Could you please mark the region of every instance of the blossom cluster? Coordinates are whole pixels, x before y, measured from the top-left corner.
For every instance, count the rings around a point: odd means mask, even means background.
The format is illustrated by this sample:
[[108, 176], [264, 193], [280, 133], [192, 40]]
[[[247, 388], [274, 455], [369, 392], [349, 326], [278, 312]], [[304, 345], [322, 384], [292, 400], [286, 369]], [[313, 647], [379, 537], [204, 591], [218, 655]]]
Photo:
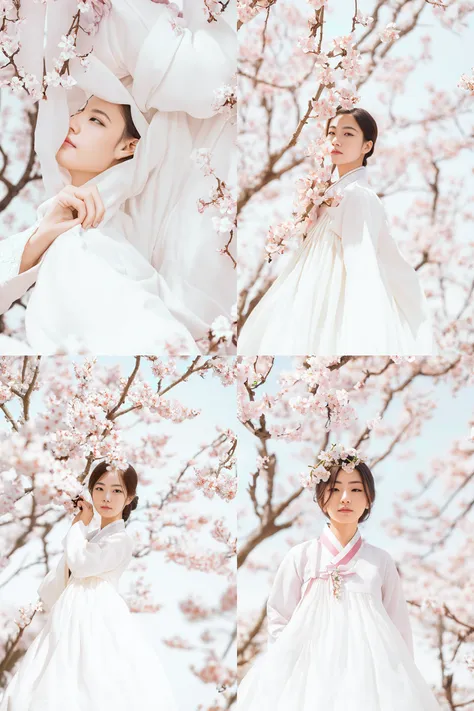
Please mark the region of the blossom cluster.
[[212, 157], [209, 151], [203, 148], [193, 152], [192, 158], [206, 177], [213, 177], [215, 182], [210, 190], [209, 199], [199, 198], [197, 202], [197, 209], [201, 215], [207, 210], [212, 208], [214, 213], [218, 213], [212, 216], [212, 223], [215, 230], [220, 236], [226, 236], [227, 240], [226, 245], [218, 250], [220, 254], [229, 256], [235, 269], [236, 261], [230, 251], [230, 247], [236, 230], [236, 201], [234, 192], [227, 184], [216, 175], [215, 170], [212, 165]]
[[341, 444], [334, 443], [329, 450], [321, 450], [319, 454], [315, 465], [310, 465], [310, 475], [302, 477], [302, 485], [309, 488], [322, 481], [327, 482], [331, 474], [332, 467], [340, 467], [347, 472], [353, 471], [357, 464], [363, 461], [358, 451], [354, 448], [348, 448]]

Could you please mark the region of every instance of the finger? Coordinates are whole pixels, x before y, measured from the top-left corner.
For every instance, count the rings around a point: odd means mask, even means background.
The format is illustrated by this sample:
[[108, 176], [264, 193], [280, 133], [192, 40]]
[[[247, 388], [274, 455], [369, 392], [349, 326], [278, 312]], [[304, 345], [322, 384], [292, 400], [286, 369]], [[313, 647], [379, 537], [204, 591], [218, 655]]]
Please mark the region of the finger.
[[83, 223], [83, 228], [88, 229], [94, 224], [96, 216], [96, 209], [94, 200], [91, 193], [87, 194], [84, 194], [83, 199], [86, 206], [87, 214], [85, 221]]
[[63, 234], [73, 228], [82, 224], [82, 218], [79, 217], [74, 219], [63, 222], [57, 224], [57, 230], [59, 235]]
[[101, 197], [99, 192], [97, 188], [93, 193], [95, 203], [96, 207], [96, 218], [94, 223], [94, 227], [97, 227], [103, 219], [105, 214], [105, 208]]
[[[84, 201], [80, 198], [74, 195], [62, 195], [58, 201], [61, 206], [77, 211], [77, 217], [80, 218], [81, 224], [86, 217], [86, 207]], [[77, 218], [73, 218], [74, 220]]]

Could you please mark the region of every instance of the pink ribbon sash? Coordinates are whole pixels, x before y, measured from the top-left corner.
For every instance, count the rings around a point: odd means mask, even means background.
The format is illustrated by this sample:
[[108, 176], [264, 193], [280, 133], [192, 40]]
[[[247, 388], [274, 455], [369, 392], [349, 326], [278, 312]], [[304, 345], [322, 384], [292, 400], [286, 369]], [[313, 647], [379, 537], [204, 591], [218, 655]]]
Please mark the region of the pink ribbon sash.
[[356, 573], [347, 565], [352, 561], [359, 551], [362, 545], [363, 540], [358, 529], [352, 540], [343, 549], [339, 551], [331, 538], [332, 535], [327, 528], [319, 538], [319, 543], [329, 551], [333, 557], [329, 564], [322, 570], [318, 572], [307, 589], [305, 595], [308, 593], [315, 579], [330, 580], [334, 597], [339, 600], [341, 596], [342, 583], [346, 578]]

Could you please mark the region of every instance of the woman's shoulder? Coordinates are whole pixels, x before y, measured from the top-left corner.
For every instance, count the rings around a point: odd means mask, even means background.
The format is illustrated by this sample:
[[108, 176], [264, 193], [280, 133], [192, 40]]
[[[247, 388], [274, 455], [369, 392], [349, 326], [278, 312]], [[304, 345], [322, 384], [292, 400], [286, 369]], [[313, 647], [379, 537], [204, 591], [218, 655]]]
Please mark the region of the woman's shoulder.
[[364, 202], [369, 205], [383, 209], [383, 205], [381, 200], [377, 193], [366, 180], [360, 179], [362, 180], [355, 180], [346, 187], [343, 194], [343, 202], [347, 203], [352, 202]]
[[291, 560], [298, 563], [305, 561], [307, 558], [318, 545], [318, 538], [313, 538], [295, 545], [291, 547], [287, 553], [286, 552], [285, 558], [287, 561]]
[[387, 564], [394, 563], [393, 559], [391, 555], [388, 551], [383, 548], [374, 545], [364, 540], [364, 555], [371, 558], [375, 562], [379, 564], [384, 566]]

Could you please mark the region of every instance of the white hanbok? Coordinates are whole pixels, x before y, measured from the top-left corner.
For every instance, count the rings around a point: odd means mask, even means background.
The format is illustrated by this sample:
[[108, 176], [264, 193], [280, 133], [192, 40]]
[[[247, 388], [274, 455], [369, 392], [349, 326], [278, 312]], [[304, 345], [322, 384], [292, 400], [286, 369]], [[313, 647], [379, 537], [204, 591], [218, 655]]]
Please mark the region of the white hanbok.
[[37, 592], [50, 614], [45, 626], [30, 646], [6, 690], [0, 706], [0, 711], [125, 711], [173, 711], [177, 709], [173, 694], [158, 657], [152, 646], [142, 634], [118, 589], [119, 579], [128, 566], [132, 557], [133, 543], [125, 529], [124, 520], [119, 520], [89, 534], [81, 521], [73, 525], [64, 539], [64, 552], [56, 569], [50, 571]]
[[[83, 348], [95, 354], [114, 354], [121, 355], [154, 353], [199, 354], [200, 350], [185, 323], [198, 335], [200, 321], [190, 315], [171, 293], [163, 278], [127, 240], [120, 229], [114, 229], [114, 223], [120, 223], [120, 213], [110, 220], [106, 230], [80, 229], [69, 230], [54, 241], [38, 264], [23, 273], [19, 273], [23, 249], [35, 227], [0, 242], [0, 313], [5, 313], [16, 299], [20, 299], [29, 288], [33, 287], [26, 306], [25, 325], [27, 344], [24, 351], [45, 355], [52, 354], [60, 350], [71, 351]], [[201, 336], [205, 332], [205, 324], [201, 323]], [[10, 350], [18, 349], [16, 342]], [[48, 202], [40, 212], [45, 212]]]
[[[0, 241], [0, 314], [32, 288], [26, 309], [25, 326], [28, 350], [42, 354], [83, 349], [99, 354], [174, 353], [191, 356], [202, 352], [195, 341], [206, 340], [214, 318], [229, 314], [235, 299], [235, 277], [230, 260], [217, 253], [223, 239], [212, 226], [212, 212], [198, 213], [197, 197], [207, 198], [216, 179], [202, 174], [193, 157], [195, 151], [208, 150], [219, 176], [227, 181], [232, 159], [233, 127], [216, 104], [216, 91], [231, 80], [235, 67], [235, 30], [222, 18], [211, 24], [193, 1], [184, 0], [184, 20], [178, 20], [168, 6], [143, 0], [112, 0], [110, 12], [103, 18], [96, 36], [79, 34], [77, 52], [81, 57], [94, 48], [87, 68], [78, 57], [69, 61], [69, 71], [76, 84], [69, 92], [62, 87], [49, 87], [47, 101], [40, 100], [35, 144], [48, 200], [39, 208], [37, 223], [25, 232]], [[105, 207], [105, 218], [95, 230], [75, 226], [55, 240], [35, 267], [19, 275], [19, 267], [24, 246], [50, 206], [49, 202], [72, 178], [56, 161], [56, 155], [69, 130], [69, 116], [82, 107], [91, 94], [116, 104], [129, 105], [140, 137], [133, 159], [112, 167], [89, 182], [97, 186]], [[24, 36], [18, 61], [35, 74], [54, 68], [59, 40], [77, 11], [77, 0], [64, 0], [58, 5], [25, 3]]]
[[269, 650], [259, 658], [239, 685], [237, 711], [375, 711], [441, 711], [437, 701], [415, 665], [413, 658], [412, 637], [407, 609], [395, 563], [387, 552], [364, 541], [358, 532], [344, 548], [328, 527], [319, 539], [308, 541], [291, 549], [280, 566], [268, 602]]
[[416, 271], [404, 258], [390, 233], [384, 208], [376, 193], [370, 188], [365, 166], [349, 172], [330, 186], [326, 194], [330, 197], [339, 191], [343, 196], [341, 202], [335, 207], [322, 206], [306, 238], [282, 272], [249, 316], [241, 331], [238, 341], [238, 353], [243, 355], [268, 354], [295, 355], [305, 354], [322, 355], [428, 355], [433, 353], [433, 337], [427, 302]]

